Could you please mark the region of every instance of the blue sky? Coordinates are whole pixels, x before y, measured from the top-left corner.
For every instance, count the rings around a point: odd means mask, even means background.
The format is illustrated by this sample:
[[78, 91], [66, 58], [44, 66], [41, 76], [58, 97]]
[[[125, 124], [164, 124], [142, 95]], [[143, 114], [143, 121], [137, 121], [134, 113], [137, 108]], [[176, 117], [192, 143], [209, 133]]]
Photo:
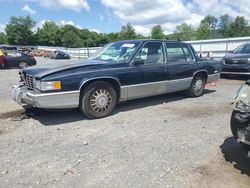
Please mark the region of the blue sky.
[[1, 13], [0, 22], [0, 31], [4, 30], [5, 25], [7, 24], [11, 16], [23, 16], [30, 15], [37, 23], [37, 27], [41, 27], [42, 23], [46, 20], [52, 20], [61, 25], [68, 23], [79, 27], [106, 33], [120, 31], [121, 26], [129, 21], [133, 25], [137, 33], [148, 35], [152, 27], [157, 24], [161, 24], [166, 34], [173, 32], [176, 26], [177, 25], [184, 22], [197, 27], [201, 19], [208, 14], [218, 17], [223, 14], [228, 13], [233, 16], [244, 16], [249, 22], [250, 18], [250, 3], [246, 4], [246, 0], [240, 0], [236, 1], [228, 0], [156, 0], [106, 0], [0, 0], [0, 9]]
[[[83, 8], [79, 11], [65, 8], [53, 9], [55, 8], [46, 8], [40, 5], [36, 2], [22, 1], [4, 1], [4, 2], [0, 0], [1, 13], [0, 22], [2, 25], [6, 24], [11, 16], [24, 16], [29, 15], [36, 21], [38, 25], [44, 20], [52, 20], [58, 23], [73, 23], [78, 26], [82, 28], [86, 28], [96, 30], [102, 32], [114, 32], [119, 31], [122, 25], [119, 19], [114, 15], [112, 11], [108, 10], [108, 8], [104, 7], [100, 2], [96, 0], [88, 1], [88, 3], [90, 8], [91, 9], [87, 10]], [[31, 8], [29, 9], [34, 11], [34, 12], [27, 10], [22, 10], [25, 6]]]

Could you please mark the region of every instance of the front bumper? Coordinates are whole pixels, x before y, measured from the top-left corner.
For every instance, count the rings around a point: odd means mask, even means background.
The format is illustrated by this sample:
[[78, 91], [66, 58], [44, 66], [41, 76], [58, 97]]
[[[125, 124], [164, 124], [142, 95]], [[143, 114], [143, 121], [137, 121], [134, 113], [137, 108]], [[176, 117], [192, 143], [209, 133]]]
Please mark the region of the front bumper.
[[225, 74], [230, 75], [230, 74], [235, 75], [250, 75], [250, 64], [246, 64], [240, 65], [234, 64], [236, 65], [223, 65], [222, 68], [221, 74]]
[[23, 85], [16, 85], [14, 86], [13, 86], [11, 95], [12, 99], [18, 103], [18, 104], [22, 105], [24, 104], [39, 108], [52, 109], [75, 108], [76, 108], [80, 105], [79, 104], [80, 91], [59, 92], [49, 93], [38, 93], [34, 91], [29, 90]]

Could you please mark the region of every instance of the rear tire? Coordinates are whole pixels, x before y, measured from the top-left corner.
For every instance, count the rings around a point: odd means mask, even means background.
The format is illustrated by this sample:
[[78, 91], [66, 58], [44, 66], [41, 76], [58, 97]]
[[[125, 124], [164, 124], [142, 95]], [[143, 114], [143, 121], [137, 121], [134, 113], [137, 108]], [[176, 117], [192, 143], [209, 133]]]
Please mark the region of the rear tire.
[[187, 94], [191, 97], [198, 97], [203, 95], [204, 93], [205, 83], [206, 85], [206, 80], [203, 74], [197, 74], [193, 79], [192, 83], [188, 91], [187, 90]]
[[24, 61], [22, 61], [18, 63], [18, 67], [21, 69], [27, 68], [28, 67], [28, 63]]
[[79, 107], [82, 113], [84, 113], [87, 117], [91, 119], [100, 118], [106, 117], [112, 113], [117, 103], [117, 94], [114, 88], [110, 83], [103, 81], [98, 81], [93, 83], [92, 83], [85, 88], [81, 93], [80, 100], [80, 105]]

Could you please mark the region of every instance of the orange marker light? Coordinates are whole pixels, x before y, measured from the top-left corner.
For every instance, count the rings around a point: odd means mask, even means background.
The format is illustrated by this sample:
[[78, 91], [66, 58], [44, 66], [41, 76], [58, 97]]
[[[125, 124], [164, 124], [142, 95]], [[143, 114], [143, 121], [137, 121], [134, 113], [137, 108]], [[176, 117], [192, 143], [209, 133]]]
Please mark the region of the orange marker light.
[[59, 81], [55, 81], [53, 86], [54, 86], [55, 91], [56, 90], [60, 90], [61, 88], [61, 82]]

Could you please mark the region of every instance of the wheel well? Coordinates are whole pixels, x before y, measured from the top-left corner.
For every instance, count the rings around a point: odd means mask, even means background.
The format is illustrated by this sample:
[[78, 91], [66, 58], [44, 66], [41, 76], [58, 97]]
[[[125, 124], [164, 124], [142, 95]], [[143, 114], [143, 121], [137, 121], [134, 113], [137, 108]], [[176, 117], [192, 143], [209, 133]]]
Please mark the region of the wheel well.
[[104, 81], [110, 83], [114, 88], [117, 93], [117, 98], [118, 96], [117, 100], [119, 101], [120, 97], [120, 86], [119, 82], [115, 79], [111, 78], [99, 78], [101, 79], [96, 79], [88, 81], [82, 85], [80, 89], [81, 93], [83, 92], [86, 87], [95, 82], [100, 81]]
[[199, 74], [204, 76], [204, 77], [206, 81], [208, 77], [208, 73], [205, 71], [200, 71], [196, 73], [195, 72], [194, 77], [197, 75], [199, 75]]
[[23, 60], [19, 60], [18, 63], [19, 64], [22, 62], [24, 62], [28, 64], [28, 62], [27, 61], [22, 59]]

